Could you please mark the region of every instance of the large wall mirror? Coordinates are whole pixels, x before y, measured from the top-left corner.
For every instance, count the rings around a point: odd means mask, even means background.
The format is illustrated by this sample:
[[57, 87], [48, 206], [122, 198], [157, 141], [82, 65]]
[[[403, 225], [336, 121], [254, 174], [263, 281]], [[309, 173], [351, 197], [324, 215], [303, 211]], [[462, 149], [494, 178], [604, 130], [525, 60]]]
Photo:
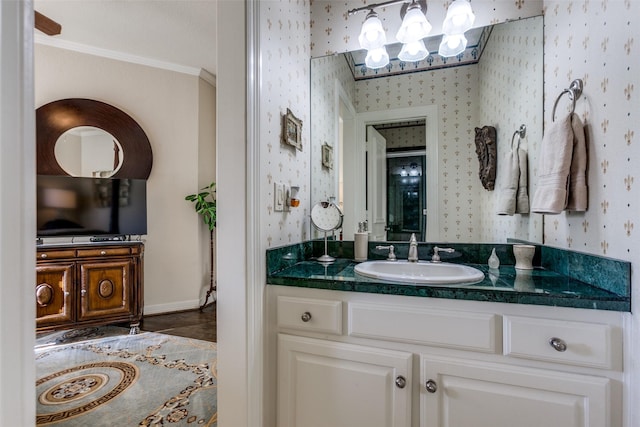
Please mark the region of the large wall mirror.
[[[358, 222], [368, 220], [371, 240], [406, 241], [413, 232], [423, 241], [442, 242], [505, 242], [511, 238], [543, 243], [543, 216], [536, 214], [497, 215], [496, 205], [504, 184], [507, 158], [514, 132], [525, 124], [527, 131], [520, 143], [528, 152], [529, 178], [529, 196], [535, 188], [535, 171], [538, 161], [537, 150], [543, 133], [543, 17], [539, 16], [471, 30], [469, 44], [464, 54], [445, 60], [436, 54], [440, 36], [425, 41], [431, 55], [419, 63], [391, 62], [393, 66], [378, 70], [364, 69], [363, 52], [353, 52], [311, 59], [311, 204], [333, 199], [344, 212], [343, 239], [352, 240]], [[493, 125], [497, 132], [498, 162], [495, 188], [492, 192], [484, 188], [479, 176], [479, 161], [475, 149], [475, 129]], [[323, 167], [321, 159], [322, 145], [333, 146], [334, 168]], [[393, 58], [394, 47], [390, 45], [389, 52]]]
[[152, 153], [149, 141], [144, 131], [133, 118], [118, 108], [96, 100], [74, 98], [55, 101], [44, 105], [36, 110], [37, 168], [37, 173], [43, 175], [65, 175], [86, 177], [148, 179], [152, 165]]

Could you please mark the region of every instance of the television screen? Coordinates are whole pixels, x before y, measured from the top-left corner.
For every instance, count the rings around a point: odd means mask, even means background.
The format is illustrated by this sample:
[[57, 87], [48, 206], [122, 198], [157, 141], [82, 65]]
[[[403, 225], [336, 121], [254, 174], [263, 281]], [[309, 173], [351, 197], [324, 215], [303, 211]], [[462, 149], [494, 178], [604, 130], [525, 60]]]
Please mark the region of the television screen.
[[146, 200], [146, 179], [119, 179], [42, 175], [37, 176], [37, 237], [88, 236], [107, 236], [142, 235], [147, 233]]

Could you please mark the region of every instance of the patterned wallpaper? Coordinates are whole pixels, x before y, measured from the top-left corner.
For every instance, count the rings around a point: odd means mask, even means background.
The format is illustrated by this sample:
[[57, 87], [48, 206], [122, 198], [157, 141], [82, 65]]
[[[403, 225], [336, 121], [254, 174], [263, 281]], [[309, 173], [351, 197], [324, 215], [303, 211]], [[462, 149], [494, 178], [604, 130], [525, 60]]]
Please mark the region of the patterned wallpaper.
[[426, 133], [424, 124], [420, 125], [377, 129], [382, 136], [387, 140], [387, 150], [402, 149], [424, 149], [425, 133]]
[[542, 243], [543, 224], [541, 215], [535, 214], [507, 216], [497, 215], [495, 209], [501, 189], [505, 184], [506, 161], [514, 133], [523, 123], [526, 127], [526, 135], [519, 145], [528, 151], [529, 182], [528, 191], [531, 198], [536, 182], [539, 144], [542, 139], [543, 111], [543, 47], [543, 18], [540, 16], [494, 26], [488, 43], [479, 64], [480, 100], [479, 122], [482, 126], [487, 125], [494, 126], [497, 131], [498, 165], [495, 190], [490, 192], [483, 189], [480, 194], [481, 200], [481, 241], [490, 242], [505, 242], [507, 238], [516, 238]]
[[[262, 205], [265, 210], [262, 214], [263, 232], [267, 247], [272, 247], [304, 241], [308, 238], [308, 215], [310, 193], [309, 186], [310, 180], [309, 159], [311, 151], [309, 117], [309, 48], [310, 42], [309, 33], [310, 9], [307, 0], [281, 1], [272, 0], [260, 2], [260, 50], [262, 66], [260, 88], [260, 131], [261, 183]], [[302, 122], [302, 151], [281, 143], [281, 115], [286, 113], [288, 107]], [[301, 201], [299, 208], [291, 208], [288, 212], [274, 212], [274, 182], [280, 182], [300, 187], [298, 196]]]
[[[361, 7], [367, 4], [382, 3], [382, 1], [370, 0], [313, 0], [311, 6], [311, 19], [310, 23], [311, 39], [311, 57], [322, 56], [338, 52], [345, 52], [360, 49], [358, 42], [358, 37], [362, 23], [367, 13], [362, 11], [349, 17], [347, 11]], [[474, 26], [478, 27], [513, 19], [541, 15], [543, 0], [472, 0], [472, 7], [476, 16]], [[387, 33], [387, 43], [396, 43], [395, 35], [401, 23], [400, 14], [401, 5], [392, 5], [377, 10], [379, 16]], [[428, 0], [427, 18], [432, 25], [431, 34], [442, 34], [441, 28], [450, 0]]]
[[[576, 112], [582, 117], [587, 129], [589, 165], [588, 169], [589, 207], [586, 213], [565, 213], [545, 216], [544, 239], [547, 244], [636, 261], [632, 268], [638, 268], [638, 233], [640, 229], [640, 176], [636, 173], [640, 154], [640, 2], [633, 0], [602, 0], [598, 1], [545, 1], [545, 127], [550, 124], [552, 107], [557, 96], [576, 78], [584, 79], [584, 91], [576, 106]], [[569, 104], [565, 95], [559, 104], [558, 113], [564, 111]]]

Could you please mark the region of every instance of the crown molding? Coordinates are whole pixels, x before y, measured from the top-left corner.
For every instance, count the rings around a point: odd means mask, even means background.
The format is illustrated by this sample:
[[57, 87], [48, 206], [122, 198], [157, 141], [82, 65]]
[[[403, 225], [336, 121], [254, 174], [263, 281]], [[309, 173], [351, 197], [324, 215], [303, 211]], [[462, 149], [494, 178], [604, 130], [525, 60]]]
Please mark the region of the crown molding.
[[111, 59], [176, 72], [196, 76], [206, 81], [214, 86], [216, 85], [216, 77], [206, 70], [199, 68], [186, 66], [169, 62], [157, 60], [140, 56], [101, 48], [51, 37], [40, 34], [34, 34], [34, 42], [37, 44], [45, 45]]

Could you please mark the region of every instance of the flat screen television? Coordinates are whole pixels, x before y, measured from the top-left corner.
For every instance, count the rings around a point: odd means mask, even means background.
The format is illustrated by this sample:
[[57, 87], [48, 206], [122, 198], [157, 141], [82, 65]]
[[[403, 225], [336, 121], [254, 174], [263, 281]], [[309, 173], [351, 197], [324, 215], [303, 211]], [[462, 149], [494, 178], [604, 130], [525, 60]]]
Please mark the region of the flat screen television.
[[120, 179], [41, 175], [37, 175], [37, 234], [39, 238], [52, 237], [94, 236], [99, 237], [137, 235], [147, 234], [146, 179]]

